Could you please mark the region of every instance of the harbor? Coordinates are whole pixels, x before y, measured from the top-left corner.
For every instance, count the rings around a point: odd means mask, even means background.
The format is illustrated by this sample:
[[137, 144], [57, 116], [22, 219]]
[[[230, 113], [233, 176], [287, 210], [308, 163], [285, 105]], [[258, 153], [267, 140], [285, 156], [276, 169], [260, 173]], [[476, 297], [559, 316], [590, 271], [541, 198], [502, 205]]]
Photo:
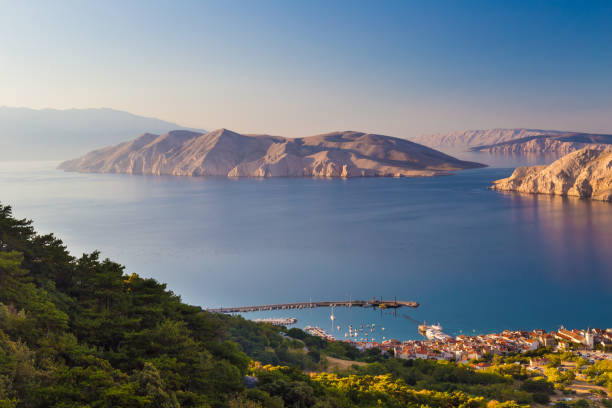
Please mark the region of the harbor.
[[[275, 314], [286, 314], [289, 321], [296, 316], [301, 322], [300, 327], [309, 334], [331, 341], [349, 343], [361, 350], [377, 349], [403, 359], [421, 359], [458, 361], [463, 362], [481, 358], [487, 354], [498, 354], [519, 353], [536, 350], [542, 347], [562, 349], [569, 344], [573, 344], [591, 349], [598, 345], [602, 347], [612, 344], [612, 329], [567, 330], [562, 327], [556, 330], [507, 330], [483, 332], [452, 327], [447, 332], [440, 323], [427, 323], [407, 315], [395, 313], [395, 310], [375, 309], [358, 309], [338, 308], [334, 305], [327, 311], [321, 309], [276, 311]], [[267, 312], [253, 313], [263, 318]]]
[[[401, 359], [410, 359], [447, 360], [468, 363], [472, 360], [479, 360], [487, 355], [504, 355], [512, 353], [523, 353], [537, 350], [545, 346], [552, 350], [565, 351], [575, 348], [584, 350], [605, 349], [612, 349], [612, 329], [591, 328], [579, 330], [569, 330], [562, 327], [556, 331], [547, 332], [543, 330], [505, 330], [500, 333], [490, 333], [471, 336], [461, 335], [455, 337], [445, 334], [439, 324], [429, 326], [424, 324], [419, 326], [419, 331], [427, 339], [402, 341], [395, 339], [384, 339], [378, 341], [374, 338], [356, 338], [338, 339], [322, 328], [309, 326], [303, 328], [307, 333], [331, 341], [343, 341], [351, 344], [360, 350], [376, 349]], [[612, 353], [606, 352], [599, 355], [601, 359], [612, 359]], [[352, 325], [349, 330], [353, 333], [366, 331], [368, 326], [353, 330]], [[374, 333], [374, 326], [368, 328]]]

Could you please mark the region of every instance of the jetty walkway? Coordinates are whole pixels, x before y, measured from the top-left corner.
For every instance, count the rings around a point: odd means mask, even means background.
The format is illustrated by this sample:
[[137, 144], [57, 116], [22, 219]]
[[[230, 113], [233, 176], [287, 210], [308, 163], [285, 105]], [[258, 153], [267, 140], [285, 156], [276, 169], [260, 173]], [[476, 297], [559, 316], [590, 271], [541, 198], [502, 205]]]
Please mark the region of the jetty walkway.
[[215, 313], [242, 313], [262, 311], [300, 309], [305, 309], [319, 307], [369, 307], [383, 309], [389, 308], [394, 309], [405, 307], [417, 308], [420, 303], [412, 301], [384, 300], [374, 298], [368, 301], [360, 300], [336, 301], [318, 301], [275, 304], [252, 306], [248, 306], [206, 309], [207, 311]]

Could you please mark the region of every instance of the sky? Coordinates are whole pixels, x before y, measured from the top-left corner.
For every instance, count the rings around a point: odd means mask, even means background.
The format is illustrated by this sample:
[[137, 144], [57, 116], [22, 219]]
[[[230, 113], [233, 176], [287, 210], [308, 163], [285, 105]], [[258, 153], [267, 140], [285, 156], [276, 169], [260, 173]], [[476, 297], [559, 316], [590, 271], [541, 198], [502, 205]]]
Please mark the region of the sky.
[[434, 1], [328, 1], [260, 0], [256, 1], [54, 0], [26, 1], [0, 0], [0, 106], [62, 109], [108, 107], [204, 129], [226, 128], [245, 133], [265, 133], [296, 137], [338, 130], [358, 130], [404, 137], [466, 129], [523, 127], [612, 133], [612, 1]]

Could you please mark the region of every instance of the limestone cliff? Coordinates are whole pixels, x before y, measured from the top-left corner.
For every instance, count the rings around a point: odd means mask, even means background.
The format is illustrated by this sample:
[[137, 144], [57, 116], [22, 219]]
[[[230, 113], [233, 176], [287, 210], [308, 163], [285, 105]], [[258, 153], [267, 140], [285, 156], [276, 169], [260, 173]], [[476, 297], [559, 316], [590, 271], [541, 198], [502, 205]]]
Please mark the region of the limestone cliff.
[[534, 129], [517, 128], [515, 129], [493, 129], [471, 130], [419, 136], [411, 139], [413, 141], [437, 149], [448, 151], [465, 151], [473, 147], [489, 145], [535, 136], [548, 135], [555, 135], [567, 133], [562, 131]]
[[267, 135], [243, 135], [223, 128], [204, 134], [188, 131], [173, 131], [163, 135], [145, 134], [129, 142], [91, 152], [80, 158], [62, 163], [58, 168], [70, 171], [86, 172], [197, 176], [262, 177], [286, 176], [301, 177], [428, 176], [444, 174], [457, 170], [482, 167], [479, 163], [462, 161], [427, 147], [402, 139], [387, 136], [348, 131], [294, 139]]
[[521, 138], [489, 145], [478, 146], [470, 149], [473, 151], [486, 152], [500, 154], [554, 154], [561, 156], [587, 147], [591, 148], [602, 149], [612, 145], [612, 135], [600, 134], [590, 134], [570, 132], [569, 133], [548, 135], [538, 135]]
[[510, 177], [495, 181], [492, 188], [498, 190], [504, 190], [530, 193], [551, 194], [587, 198], [604, 201], [612, 201], [612, 148], [602, 149], [586, 148], [567, 155], [546, 166], [518, 167]]

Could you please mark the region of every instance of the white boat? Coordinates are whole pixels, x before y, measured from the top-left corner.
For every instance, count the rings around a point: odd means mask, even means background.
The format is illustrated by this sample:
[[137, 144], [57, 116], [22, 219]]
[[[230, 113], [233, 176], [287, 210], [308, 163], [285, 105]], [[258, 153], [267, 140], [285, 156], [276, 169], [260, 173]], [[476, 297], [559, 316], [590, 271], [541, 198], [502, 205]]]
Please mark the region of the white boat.
[[424, 323], [424, 324], [418, 326], [419, 333], [426, 337], [427, 339], [432, 340], [446, 340], [452, 337], [442, 331], [442, 327], [439, 323], [437, 324], [428, 325]]

